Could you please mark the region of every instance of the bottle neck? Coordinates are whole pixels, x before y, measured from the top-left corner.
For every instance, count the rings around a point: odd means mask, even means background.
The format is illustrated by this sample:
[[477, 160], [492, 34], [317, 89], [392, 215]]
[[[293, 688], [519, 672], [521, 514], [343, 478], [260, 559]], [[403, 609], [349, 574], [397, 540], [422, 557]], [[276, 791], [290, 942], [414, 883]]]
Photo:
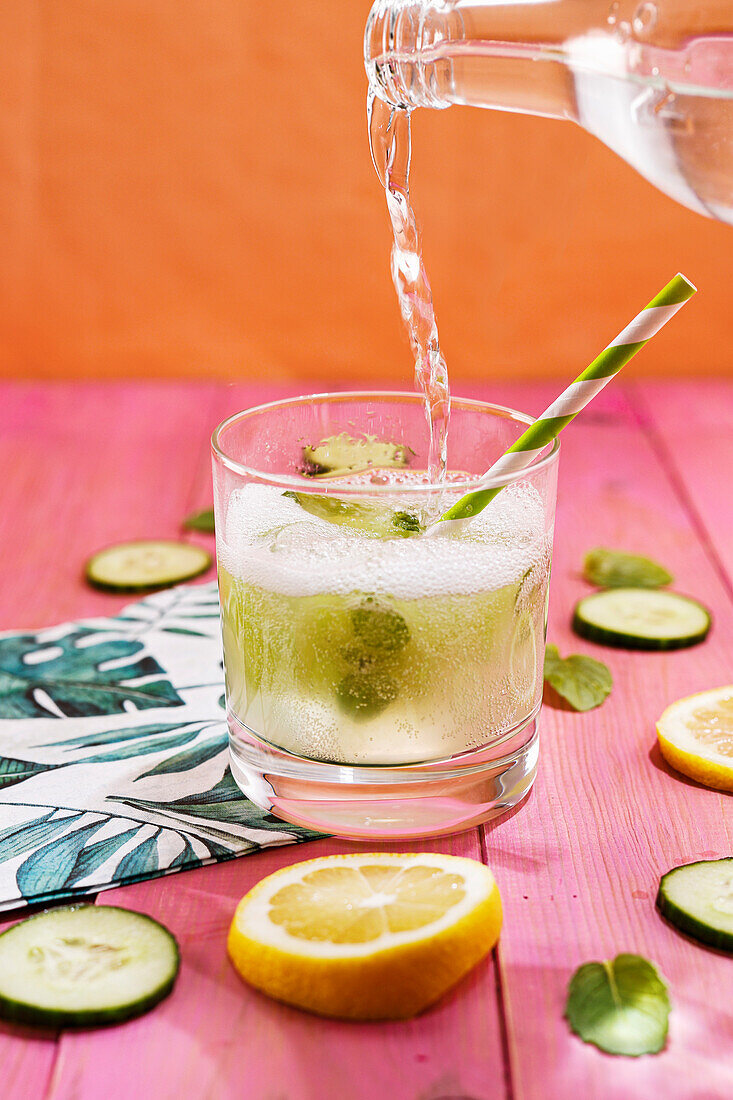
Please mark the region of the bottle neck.
[[[371, 90], [389, 105], [409, 109], [424, 107], [442, 109], [457, 103], [557, 118], [574, 118], [572, 81], [565, 63], [562, 39], [552, 32], [552, 24], [543, 19], [544, 27], [532, 25], [537, 6], [530, 0], [518, 3], [480, 4], [473, 0], [376, 0], [369, 15], [365, 35], [365, 64]], [[545, 5], [555, 11], [561, 0]], [[538, 42], [537, 32], [550, 31]]]
[[445, 108], [455, 103], [578, 120], [573, 83], [573, 71], [633, 79], [651, 85], [657, 80], [675, 86], [690, 83], [715, 95], [730, 96], [732, 90], [729, 61], [733, 32], [732, 0], [492, 0], [376, 0], [369, 16], [365, 36], [365, 62], [371, 90], [392, 106]]
[[440, 78], [443, 69], [450, 66], [451, 46], [464, 40], [463, 20], [450, 4], [437, 5], [427, 0], [375, 0], [367, 21], [364, 43], [365, 65], [370, 87], [377, 95], [391, 106], [409, 109], [420, 107], [445, 108], [452, 104], [446, 93], [446, 80]]

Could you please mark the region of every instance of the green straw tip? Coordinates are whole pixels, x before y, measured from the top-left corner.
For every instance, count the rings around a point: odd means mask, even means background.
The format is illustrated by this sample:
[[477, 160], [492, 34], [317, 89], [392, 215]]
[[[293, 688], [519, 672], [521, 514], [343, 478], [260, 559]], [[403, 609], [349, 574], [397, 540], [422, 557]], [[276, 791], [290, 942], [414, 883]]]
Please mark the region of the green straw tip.
[[679, 271], [660, 292], [654, 297], [646, 308], [664, 306], [682, 305], [696, 293], [697, 288]]
[[681, 281], [686, 287], [690, 289], [692, 293], [697, 292], [697, 288], [683, 273], [679, 272], [675, 275], [675, 280]]

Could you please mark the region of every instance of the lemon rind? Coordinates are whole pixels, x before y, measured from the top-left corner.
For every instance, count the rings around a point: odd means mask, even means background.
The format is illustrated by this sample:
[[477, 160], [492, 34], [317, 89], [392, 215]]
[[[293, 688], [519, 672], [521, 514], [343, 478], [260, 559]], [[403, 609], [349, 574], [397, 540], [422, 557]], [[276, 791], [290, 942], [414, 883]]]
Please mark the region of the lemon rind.
[[695, 708], [705, 703], [712, 705], [722, 698], [733, 698], [733, 684], [712, 689], [708, 689], [679, 699], [666, 708], [657, 724], [657, 735], [662, 755], [672, 767], [691, 778], [707, 786], [722, 790], [733, 790], [733, 759], [700, 742], [687, 726], [687, 720]]
[[[465, 893], [473, 896], [466, 912], [462, 910], [465, 898], [447, 911], [453, 918], [446, 924], [443, 918], [408, 934], [389, 934], [387, 945], [327, 945], [328, 954], [315, 954], [302, 949], [284, 950], [261, 937], [261, 926], [249, 931], [243, 916], [257, 894], [267, 898], [287, 882], [302, 878], [310, 865], [323, 867], [355, 862], [353, 855], [324, 857], [284, 868], [263, 880], [241, 901], [229, 932], [228, 953], [238, 972], [247, 983], [279, 1001], [326, 1017], [367, 1020], [401, 1019], [411, 1017], [436, 1002], [491, 951], [498, 939], [503, 921], [499, 890], [488, 868], [474, 860], [428, 853], [403, 855], [360, 853], [358, 864], [378, 862], [404, 866], [414, 859], [481, 880], [491, 888]], [[289, 935], [289, 945], [308, 943]], [[334, 949], [347, 946], [349, 955]]]

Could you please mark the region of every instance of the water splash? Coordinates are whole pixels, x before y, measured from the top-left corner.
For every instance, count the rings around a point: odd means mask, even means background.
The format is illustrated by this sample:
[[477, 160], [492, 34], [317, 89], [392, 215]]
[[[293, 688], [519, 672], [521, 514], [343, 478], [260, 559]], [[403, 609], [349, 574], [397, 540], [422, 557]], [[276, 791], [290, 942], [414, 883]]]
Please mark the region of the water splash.
[[635, 33], [638, 37], [642, 37], [652, 31], [656, 25], [658, 12], [655, 4], [650, 2], [643, 2], [639, 6], [634, 14], [632, 26]]

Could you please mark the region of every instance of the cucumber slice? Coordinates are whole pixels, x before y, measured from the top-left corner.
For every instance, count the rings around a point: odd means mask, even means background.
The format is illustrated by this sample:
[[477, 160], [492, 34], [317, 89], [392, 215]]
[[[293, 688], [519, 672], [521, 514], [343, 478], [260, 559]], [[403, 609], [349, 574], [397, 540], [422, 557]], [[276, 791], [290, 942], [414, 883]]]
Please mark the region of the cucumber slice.
[[701, 942], [726, 952], [733, 953], [733, 858], [727, 857], [722, 859], [701, 861], [673, 868], [661, 878], [656, 904], [663, 916], [683, 932]]
[[349, 528], [369, 537], [384, 538], [406, 538], [420, 533], [421, 527], [418, 517], [403, 511], [396, 511], [386, 503], [362, 500], [357, 502], [320, 494], [302, 493], [288, 490], [283, 495], [296, 501], [307, 513], [333, 524]]
[[410, 449], [405, 445], [381, 441], [374, 437], [354, 438], [345, 433], [323, 439], [319, 444], [303, 447], [303, 456], [309, 475], [319, 477], [339, 476], [349, 473], [365, 470], [371, 467], [388, 468], [400, 468], [408, 465]]
[[7, 1020], [55, 1028], [100, 1026], [117, 1023], [145, 1013], [170, 993], [178, 973], [180, 957], [176, 940], [161, 924], [143, 914], [111, 906], [80, 905], [48, 910], [22, 921], [0, 935], [0, 1017]]
[[86, 579], [92, 586], [108, 591], [132, 593], [157, 588], [169, 587], [204, 573], [211, 566], [211, 556], [200, 547], [177, 541], [136, 541], [111, 546], [94, 555], [86, 564]]
[[580, 600], [575, 608], [572, 627], [579, 636], [605, 645], [631, 649], [654, 650], [669, 650], [691, 646], [704, 640], [711, 626], [710, 613], [695, 600], [668, 591], [636, 588], [615, 588], [593, 594]]

